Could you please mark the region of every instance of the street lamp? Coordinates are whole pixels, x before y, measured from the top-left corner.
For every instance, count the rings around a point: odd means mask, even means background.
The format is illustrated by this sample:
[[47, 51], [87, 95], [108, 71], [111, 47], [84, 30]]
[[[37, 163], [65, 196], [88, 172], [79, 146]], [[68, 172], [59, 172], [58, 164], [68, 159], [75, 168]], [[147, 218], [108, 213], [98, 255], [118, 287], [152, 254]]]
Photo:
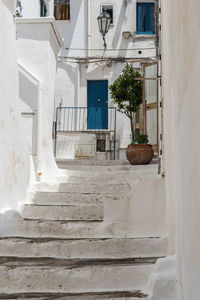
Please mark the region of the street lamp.
[[109, 30], [109, 29], [111, 22], [111, 18], [109, 14], [105, 11], [103, 11], [97, 19], [98, 20], [99, 30], [103, 37], [104, 44], [104, 48], [106, 48], [107, 47], [105, 39], [105, 36]]

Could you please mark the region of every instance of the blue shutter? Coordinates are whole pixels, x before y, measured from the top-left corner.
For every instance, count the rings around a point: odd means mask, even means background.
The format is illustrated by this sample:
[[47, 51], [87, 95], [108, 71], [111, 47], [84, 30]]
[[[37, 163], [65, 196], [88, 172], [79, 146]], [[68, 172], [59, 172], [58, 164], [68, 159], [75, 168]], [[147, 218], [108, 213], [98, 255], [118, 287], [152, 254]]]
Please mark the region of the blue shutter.
[[[155, 27], [154, 8], [154, 3], [137, 3], [137, 31], [136, 29], [137, 34], [154, 34], [155, 32]], [[145, 21], [145, 25], [144, 23]]]

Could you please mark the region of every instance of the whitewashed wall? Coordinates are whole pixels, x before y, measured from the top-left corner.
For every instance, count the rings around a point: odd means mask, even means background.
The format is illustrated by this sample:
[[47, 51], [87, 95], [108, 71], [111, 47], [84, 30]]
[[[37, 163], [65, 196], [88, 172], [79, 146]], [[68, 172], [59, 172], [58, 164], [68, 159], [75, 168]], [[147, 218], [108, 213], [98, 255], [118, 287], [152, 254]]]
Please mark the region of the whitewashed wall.
[[25, 138], [20, 113], [18, 109], [18, 78], [16, 52], [16, 27], [14, 22], [13, 15], [15, 12], [15, 1], [9, 0], [0, 0], [0, 10], [1, 14], [0, 23], [0, 63], [1, 67], [0, 80], [0, 100], [1, 104], [0, 117], [0, 179], [0, 210], [16, 209], [18, 203], [25, 200], [29, 181], [29, 153], [27, 144]]
[[[56, 21], [61, 34], [64, 39], [65, 47], [70, 49], [62, 52], [63, 55], [72, 56], [84, 56], [88, 55], [91, 56], [103, 54], [103, 41], [98, 26], [97, 18], [100, 14], [102, 5], [107, 5], [105, 4], [113, 5], [114, 24], [110, 26], [110, 30], [106, 36], [107, 46], [110, 49], [121, 49], [121, 51], [105, 51], [104, 56], [116, 56], [120, 54], [123, 57], [155, 57], [155, 45], [153, 36], [149, 35], [144, 36], [142, 35], [136, 35], [136, 2], [153, 2], [153, 0], [140, 1], [132, 0], [99, 0], [95, 1], [87, 0], [77, 0], [75, 1], [71, 1], [70, 12], [71, 17], [69, 21]], [[131, 35], [127, 40], [123, 35], [123, 31], [129, 31]], [[135, 48], [136, 49], [144, 49], [141, 54], [138, 54], [138, 50], [128, 51]], [[96, 49], [98, 50], [91, 50], [87, 53], [86, 48], [91, 49]], [[101, 52], [97, 49], [102, 49]]]
[[[35, 78], [36, 83], [34, 87], [34, 79], [32, 83], [26, 73], [20, 75], [21, 82], [20, 97], [37, 116], [37, 156], [36, 169], [41, 181], [48, 181], [55, 180], [58, 175], [58, 170], [53, 156], [52, 133], [54, 110], [54, 101], [55, 79], [57, 60], [57, 55], [59, 50], [62, 45], [62, 41], [56, 29], [53, 18], [32, 19], [21, 18], [17, 20], [17, 52], [19, 63], [30, 73], [30, 77]], [[27, 88], [27, 81], [29, 81], [29, 88]], [[30, 96], [30, 90], [32, 91]], [[25, 120], [28, 122], [31, 120]]]
[[164, 85], [163, 95], [164, 99], [164, 119], [165, 153], [164, 151], [167, 188], [168, 210], [168, 222], [172, 240], [172, 250], [177, 256], [177, 283], [178, 291], [177, 300], [183, 300], [199, 299], [200, 289], [199, 281], [200, 271], [200, 262], [199, 258], [200, 248], [200, 240], [199, 236], [200, 220], [199, 214], [200, 208], [200, 150], [199, 152], [200, 142], [199, 136], [200, 128], [199, 114], [200, 108], [200, 103], [199, 99], [200, 89], [199, 81], [200, 75], [200, 20], [199, 16], [200, 6], [199, 0], [186, 1], [186, 0], [167, 1], [163, 0], [162, 5], [163, 18], [162, 21], [163, 34], [162, 38], [163, 62], [163, 77], [162, 81]]
[[[35, 18], [40, 17], [40, 0], [21, 0], [22, 6], [22, 16], [25, 17], [32, 17], [30, 18], [37, 17]], [[45, 0], [45, 1], [47, 8], [47, 16], [53, 16], [53, 5], [54, 1], [52, 0]]]
[[[155, 45], [152, 36], [147, 35], [146, 37], [141, 35], [136, 35], [136, 0], [129, 1], [119, 0], [116, 1], [112, 0], [99, 0], [97, 1], [90, 1], [90, 22], [88, 26], [88, 33], [89, 39], [88, 43], [90, 48], [95, 49], [103, 49], [103, 43], [101, 34], [99, 32], [97, 18], [100, 14], [101, 10], [101, 6], [106, 4], [113, 5], [113, 25], [110, 26], [110, 30], [106, 36], [107, 46], [108, 49], [121, 49], [117, 51], [106, 51], [104, 55], [114, 57], [118, 56], [125, 57], [133, 57], [137, 58], [148, 57], [155, 57]], [[98, 55], [102, 54], [102, 51], [90, 51], [90, 55]], [[131, 36], [127, 39], [123, 36], [123, 32], [127, 32], [127, 31], [131, 33]], [[141, 55], [140, 53], [139, 55], [138, 50], [143, 48]], [[145, 50], [145, 48], [154, 48], [153, 50], [149, 49]], [[135, 48], [136, 50], [129, 50]], [[148, 0], [147, 2], [153, 2]]]

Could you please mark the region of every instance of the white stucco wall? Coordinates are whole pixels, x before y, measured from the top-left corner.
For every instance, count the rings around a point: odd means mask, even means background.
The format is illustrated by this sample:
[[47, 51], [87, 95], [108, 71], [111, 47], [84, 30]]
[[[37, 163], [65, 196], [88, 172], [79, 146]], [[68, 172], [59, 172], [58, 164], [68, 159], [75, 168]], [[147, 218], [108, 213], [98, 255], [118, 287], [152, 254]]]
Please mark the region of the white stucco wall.
[[[27, 80], [20, 75], [21, 82], [20, 97], [37, 115], [37, 167], [36, 165], [37, 172], [40, 176], [40, 180], [45, 181], [49, 181], [56, 178], [58, 171], [53, 155], [52, 132], [54, 109], [54, 100], [55, 78], [57, 59], [58, 52], [62, 43], [58, 34], [56, 34], [56, 28], [52, 18], [28, 19], [17, 19], [17, 52], [19, 63], [32, 74], [32, 76], [38, 79], [38, 87], [34, 87], [33, 83], [29, 85], [29, 89], [27, 89]], [[30, 95], [30, 90], [34, 91]]]
[[1, 104], [0, 117], [0, 140], [1, 138], [0, 149], [0, 210], [16, 209], [18, 203], [25, 200], [27, 190], [29, 181], [29, 152], [24, 135], [20, 112], [18, 108], [18, 80], [16, 52], [16, 28], [13, 16], [15, 9], [15, 2], [10, 0], [0, 0], [0, 7], [1, 16], [0, 23], [0, 59], [1, 63], [0, 86], [0, 100]]
[[25, 17], [40, 17], [40, 0], [23, 0], [21, 1], [22, 7], [22, 16]]
[[[138, 0], [140, 1], [133, 0], [129, 1], [119, 0], [99, 0], [95, 1], [87, 0], [79, 0], [77, 1], [71, 1], [70, 12], [71, 13], [69, 21], [56, 21], [61, 34], [64, 40], [65, 46], [70, 50], [62, 51], [62, 54], [70, 57], [81, 56], [93, 56], [102, 55], [107, 56], [136, 57], [140, 58], [149, 57], [155, 57], [155, 48], [154, 37], [150, 35], [136, 35], [136, 3], [145, 1]], [[113, 5], [114, 23], [110, 26], [110, 30], [106, 36], [107, 46], [109, 50], [104, 53], [103, 48], [103, 42], [101, 34], [99, 32], [97, 18], [100, 14], [102, 5], [107, 5]], [[129, 31], [131, 35], [127, 40], [123, 35], [123, 32]], [[141, 55], [137, 51], [142, 49], [143, 49]], [[146, 2], [153, 2], [153, 0], [147, 0]], [[113, 49], [116, 51], [109, 51]], [[89, 49], [88, 53], [86, 49]], [[135, 50], [129, 50], [131, 49], [137, 49]]]
[[162, 9], [163, 17], [162, 22], [163, 34], [162, 38], [163, 58], [163, 80], [164, 88], [163, 92], [164, 100], [164, 126], [165, 164], [167, 188], [168, 210], [168, 221], [172, 239], [172, 251], [176, 252], [177, 258], [178, 300], [185, 300], [198, 299], [200, 292], [199, 278], [200, 274], [200, 263], [199, 259], [200, 247], [200, 241], [198, 232], [200, 225], [200, 216], [199, 218], [200, 204], [199, 198], [200, 192], [200, 187], [199, 183], [200, 175], [200, 155], [199, 148], [200, 144], [199, 135], [200, 128], [199, 115], [200, 106], [199, 102], [200, 86], [199, 88], [200, 66], [200, 20], [199, 16], [200, 6], [199, 0], [186, 1], [186, 0], [167, 1], [162, 0]]
[[[70, 20], [63, 20], [61, 21], [57, 20], [56, 23], [58, 27], [60, 33], [64, 41], [65, 48], [73, 48], [84, 49], [86, 48], [87, 26], [87, 0], [77, 0], [75, 1], [71, 1], [70, 6]], [[66, 51], [62, 50], [63, 55], [74, 56], [74, 55], [81, 56], [85, 56], [85, 50], [73, 51]]]
[[[104, 55], [110, 57], [117, 57], [115, 56], [140, 58], [147, 57], [155, 57], [155, 46], [153, 37], [148, 35], [144, 36], [136, 34], [136, 0], [129, 1], [119, 0], [116, 1], [112, 0], [99, 0], [97, 1], [90, 1], [90, 23], [88, 27], [89, 44], [89, 48], [96, 49], [103, 49], [103, 43], [101, 34], [99, 32], [97, 18], [100, 14], [101, 10], [101, 6], [108, 4], [113, 6], [113, 23], [110, 27], [108, 34], [106, 35], [107, 49], [115, 49], [115, 51], [106, 51]], [[102, 51], [90, 51], [90, 56], [97, 55], [102, 55]], [[127, 31], [131, 33], [131, 36], [127, 39], [123, 36], [123, 32], [127, 32]], [[138, 53], [138, 50], [142, 50], [141, 54]], [[147, 2], [154, 2], [148, 0]], [[130, 50], [135, 49], [137, 50]]]
[[[22, 16], [25, 17], [35, 18], [40, 17], [40, 0], [21, 0], [22, 8]], [[52, 0], [45, 0], [46, 5], [47, 9], [47, 16], [53, 16], [53, 11], [54, 1]]]

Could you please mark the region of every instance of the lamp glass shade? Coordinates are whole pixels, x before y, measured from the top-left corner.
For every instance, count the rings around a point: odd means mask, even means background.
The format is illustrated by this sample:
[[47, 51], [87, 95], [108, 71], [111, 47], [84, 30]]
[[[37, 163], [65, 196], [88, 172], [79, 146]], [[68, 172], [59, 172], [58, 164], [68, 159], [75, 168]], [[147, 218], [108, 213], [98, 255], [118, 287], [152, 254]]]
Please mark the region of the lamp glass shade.
[[99, 30], [102, 35], [106, 35], [109, 29], [111, 21], [111, 19], [110, 15], [106, 12], [102, 12], [98, 18], [97, 17], [99, 28]]

